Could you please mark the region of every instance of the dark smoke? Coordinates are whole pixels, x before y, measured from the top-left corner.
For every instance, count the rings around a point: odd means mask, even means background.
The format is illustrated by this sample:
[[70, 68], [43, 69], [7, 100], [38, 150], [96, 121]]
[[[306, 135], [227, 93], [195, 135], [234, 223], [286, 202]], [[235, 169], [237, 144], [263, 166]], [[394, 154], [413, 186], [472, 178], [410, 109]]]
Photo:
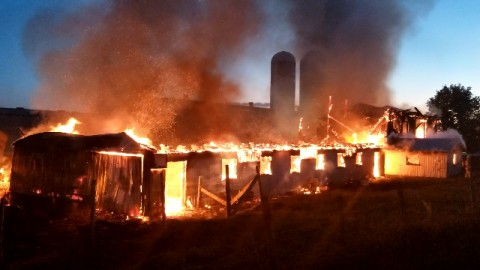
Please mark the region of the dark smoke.
[[402, 0], [395, 1], [391, 0], [304, 0], [291, 2], [291, 17], [297, 37], [295, 44], [296, 51], [302, 58], [308, 51], [317, 51], [323, 57], [320, 69], [322, 81], [318, 87], [318, 100], [324, 101], [326, 107], [330, 95], [337, 104], [343, 104], [344, 100], [348, 99], [351, 105], [360, 102], [375, 105], [385, 105], [390, 103], [390, 92], [386, 84], [389, 74], [395, 64], [395, 57], [400, 44], [401, 38], [417, 16], [427, 10], [431, 5], [430, 1], [424, 1], [418, 4], [414, 1]]
[[[187, 98], [212, 102], [231, 101], [240, 91], [233, 82], [225, 80], [217, 66], [219, 60], [235, 54], [240, 54], [246, 38], [256, 33], [259, 17], [252, 1], [172, 1], [112, 1], [103, 5], [68, 13], [45, 11], [32, 18], [25, 31], [25, 49], [29, 52], [43, 51], [38, 61], [38, 72], [42, 81], [42, 87], [35, 93], [34, 106], [85, 111], [95, 114], [99, 119], [108, 119], [105, 130], [110, 131], [132, 126], [148, 131], [157, 126], [169, 126]], [[54, 41], [49, 49], [42, 48], [49, 40]], [[105, 15], [99, 12], [106, 9]]]
[[[40, 10], [28, 23], [24, 32], [24, 50], [37, 64], [39, 77], [42, 83], [33, 99], [33, 107], [88, 112], [95, 116], [91, 121], [89, 132], [116, 132], [130, 126], [141, 130], [145, 135], [163, 136], [155, 133], [179, 127], [177, 120], [182, 118], [183, 126], [191, 126], [200, 140], [203, 135], [201, 131], [208, 130], [208, 138], [226, 130], [214, 128], [229, 121], [229, 109], [224, 104], [235, 100], [239, 95], [257, 89], [240, 89], [239, 84], [249, 78], [236, 78], [226, 71], [242, 68], [224, 68], [244, 59], [266, 59], [264, 65], [269, 66], [269, 60], [279, 49], [294, 52], [298, 61], [308, 50], [320, 50], [325, 56], [325, 67], [322, 72], [328, 75], [320, 95], [335, 93], [337, 101], [348, 97], [352, 103], [361, 101], [372, 104], [388, 103], [390, 94], [384, 83], [394, 63], [394, 57], [401, 37], [415, 16], [401, 1], [308, 0], [258, 1], [251, 0], [233, 1], [220, 0], [202, 1], [178, 0], [144, 1], [113, 0], [100, 2], [75, 11], [57, 10]], [[268, 89], [269, 74], [265, 74], [265, 89]], [[202, 101], [192, 106], [189, 100]], [[209, 123], [205, 129], [199, 122]], [[195, 115], [194, 119], [184, 115]], [[260, 56], [252, 53], [263, 52]]]

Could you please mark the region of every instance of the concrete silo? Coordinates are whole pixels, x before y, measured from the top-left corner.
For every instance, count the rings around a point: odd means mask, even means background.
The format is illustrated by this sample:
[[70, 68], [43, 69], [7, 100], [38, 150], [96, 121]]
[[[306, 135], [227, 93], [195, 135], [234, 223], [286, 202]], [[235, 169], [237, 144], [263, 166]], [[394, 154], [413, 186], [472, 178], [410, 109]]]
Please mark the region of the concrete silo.
[[281, 51], [273, 56], [271, 62], [271, 81], [270, 102], [270, 106], [273, 118], [272, 118], [274, 126], [282, 133], [289, 136], [294, 134], [296, 128], [296, 124], [292, 124], [292, 117], [294, 116], [295, 108], [295, 91], [296, 69], [296, 63], [295, 58], [290, 52]]
[[273, 111], [293, 112], [295, 108], [295, 66], [296, 64], [294, 56], [288, 52], [283, 51], [273, 55], [271, 62], [271, 85], [270, 106]]

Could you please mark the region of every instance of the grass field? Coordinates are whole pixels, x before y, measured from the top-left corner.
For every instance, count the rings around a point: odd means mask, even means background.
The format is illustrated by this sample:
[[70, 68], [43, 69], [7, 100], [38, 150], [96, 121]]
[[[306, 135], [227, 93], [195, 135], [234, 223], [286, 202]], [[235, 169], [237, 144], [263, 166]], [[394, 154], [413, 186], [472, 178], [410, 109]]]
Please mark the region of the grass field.
[[473, 185], [464, 178], [443, 180], [435, 179], [398, 179], [345, 189], [332, 189], [317, 195], [296, 195], [270, 199], [271, 217], [271, 229], [267, 226], [260, 208], [230, 218], [200, 219], [169, 218], [166, 223], [143, 223], [135, 221], [117, 223], [97, 221], [93, 243], [88, 219], [73, 218], [35, 220], [20, 214], [10, 220], [5, 227], [4, 266], [11, 269], [36, 269], [40, 268], [59, 269], [278, 269], [329, 269], [362, 268], [379, 269], [457, 268], [468, 269], [480, 267], [480, 207], [475, 198], [480, 190], [476, 179]]

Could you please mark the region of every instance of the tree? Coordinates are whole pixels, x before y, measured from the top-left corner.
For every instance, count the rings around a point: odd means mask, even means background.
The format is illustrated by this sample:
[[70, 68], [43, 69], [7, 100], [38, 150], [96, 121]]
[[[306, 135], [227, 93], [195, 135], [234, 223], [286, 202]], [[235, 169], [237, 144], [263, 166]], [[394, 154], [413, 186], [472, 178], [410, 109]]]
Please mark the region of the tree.
[[427, 101], [427, 105], [431, 113], [435, 113], [439, 115], [441, 120], [441, 129], [444, 131], [448, 129], [456, 129], [463, 136], [469, 152], [476, 152], [480, 150], [480, 146], [478, 142], [480, 142], [480, 97], [472, 95], [471, 87], [465, 87], [459, 84], [455, 85], [451, 84], [449, 87], [445, 86], [440, 90], [437, 91], [435, 96], [431, 98]]

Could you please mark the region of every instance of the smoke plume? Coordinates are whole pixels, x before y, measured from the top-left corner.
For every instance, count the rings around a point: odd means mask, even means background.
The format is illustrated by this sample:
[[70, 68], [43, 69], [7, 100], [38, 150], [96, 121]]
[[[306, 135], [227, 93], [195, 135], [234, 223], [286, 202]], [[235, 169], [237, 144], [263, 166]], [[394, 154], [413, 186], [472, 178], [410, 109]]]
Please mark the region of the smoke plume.
[[[270, 59], [278, 50], [292, 51], [298, 60], [309, 50], [320, 50], [325, 56], [323, 72], [327, 75], [319, 95], [327, 96], [334, 93], [337, 100], [347, 98], [354, 102], [380, 104], [389, 102], [389, 92], [385, 85], [401, 37], [416, 15], [404, 5], [405, 1], [306, 0], [228, 1], [221, 0], [201, 1], [179, 0], [149, 1], [105, 0], [73, 10], [42, 10], [30, 19], [24, 31], [24, 51], [37, 65], [41, 84], [33, 98], [33, 107], [86, 112], [95, 115], [90, 132], [113, 132], [132, 126], [147, 134], [177, 126], [180, 118], [185, 126], [196, 126], [198, 138], [206, 128], [198, 126], [198, 122], [209, 123], [211, 134], [217, 131], [211, 127], [228, 122], [228, 107], [213, 105], [232, 102], [242, 95], [268, 88]], [[257, 81], [258, 89], [242, 89], [251, 79], [247, 70], [256, 70], [259, 61], [266, 65], [264, 81]], [[190, 100], [201, 101], [201, 105], [190, 106]], [[197, 118], [192, 119], [181, 114], [186, 111]]]
[[431, 3], [424, 1], [420, 4], [413, 1], [393, 1], [371, 0], [367, 1], [351, 0], [305, 0], [301, 1], [292, 1], [291, 12], [291, 17], [297, 37], [295, 44], [296, 52], [302, 57], [310, 51], [316, 51], [321, 59], [317, 77], [320, 77], [316, 99], [327, 105], [329, 96], [333, 97], [337, 104], [342, 104], [346, 99], [352, 104], [360, 102], [375, 105], [387, 105], [390, 101], [390, 92], [386, 84], [390, 72], [395, 64], [395, 57], [400, 44], [401, 38], [416, 17], [428, 9]]

